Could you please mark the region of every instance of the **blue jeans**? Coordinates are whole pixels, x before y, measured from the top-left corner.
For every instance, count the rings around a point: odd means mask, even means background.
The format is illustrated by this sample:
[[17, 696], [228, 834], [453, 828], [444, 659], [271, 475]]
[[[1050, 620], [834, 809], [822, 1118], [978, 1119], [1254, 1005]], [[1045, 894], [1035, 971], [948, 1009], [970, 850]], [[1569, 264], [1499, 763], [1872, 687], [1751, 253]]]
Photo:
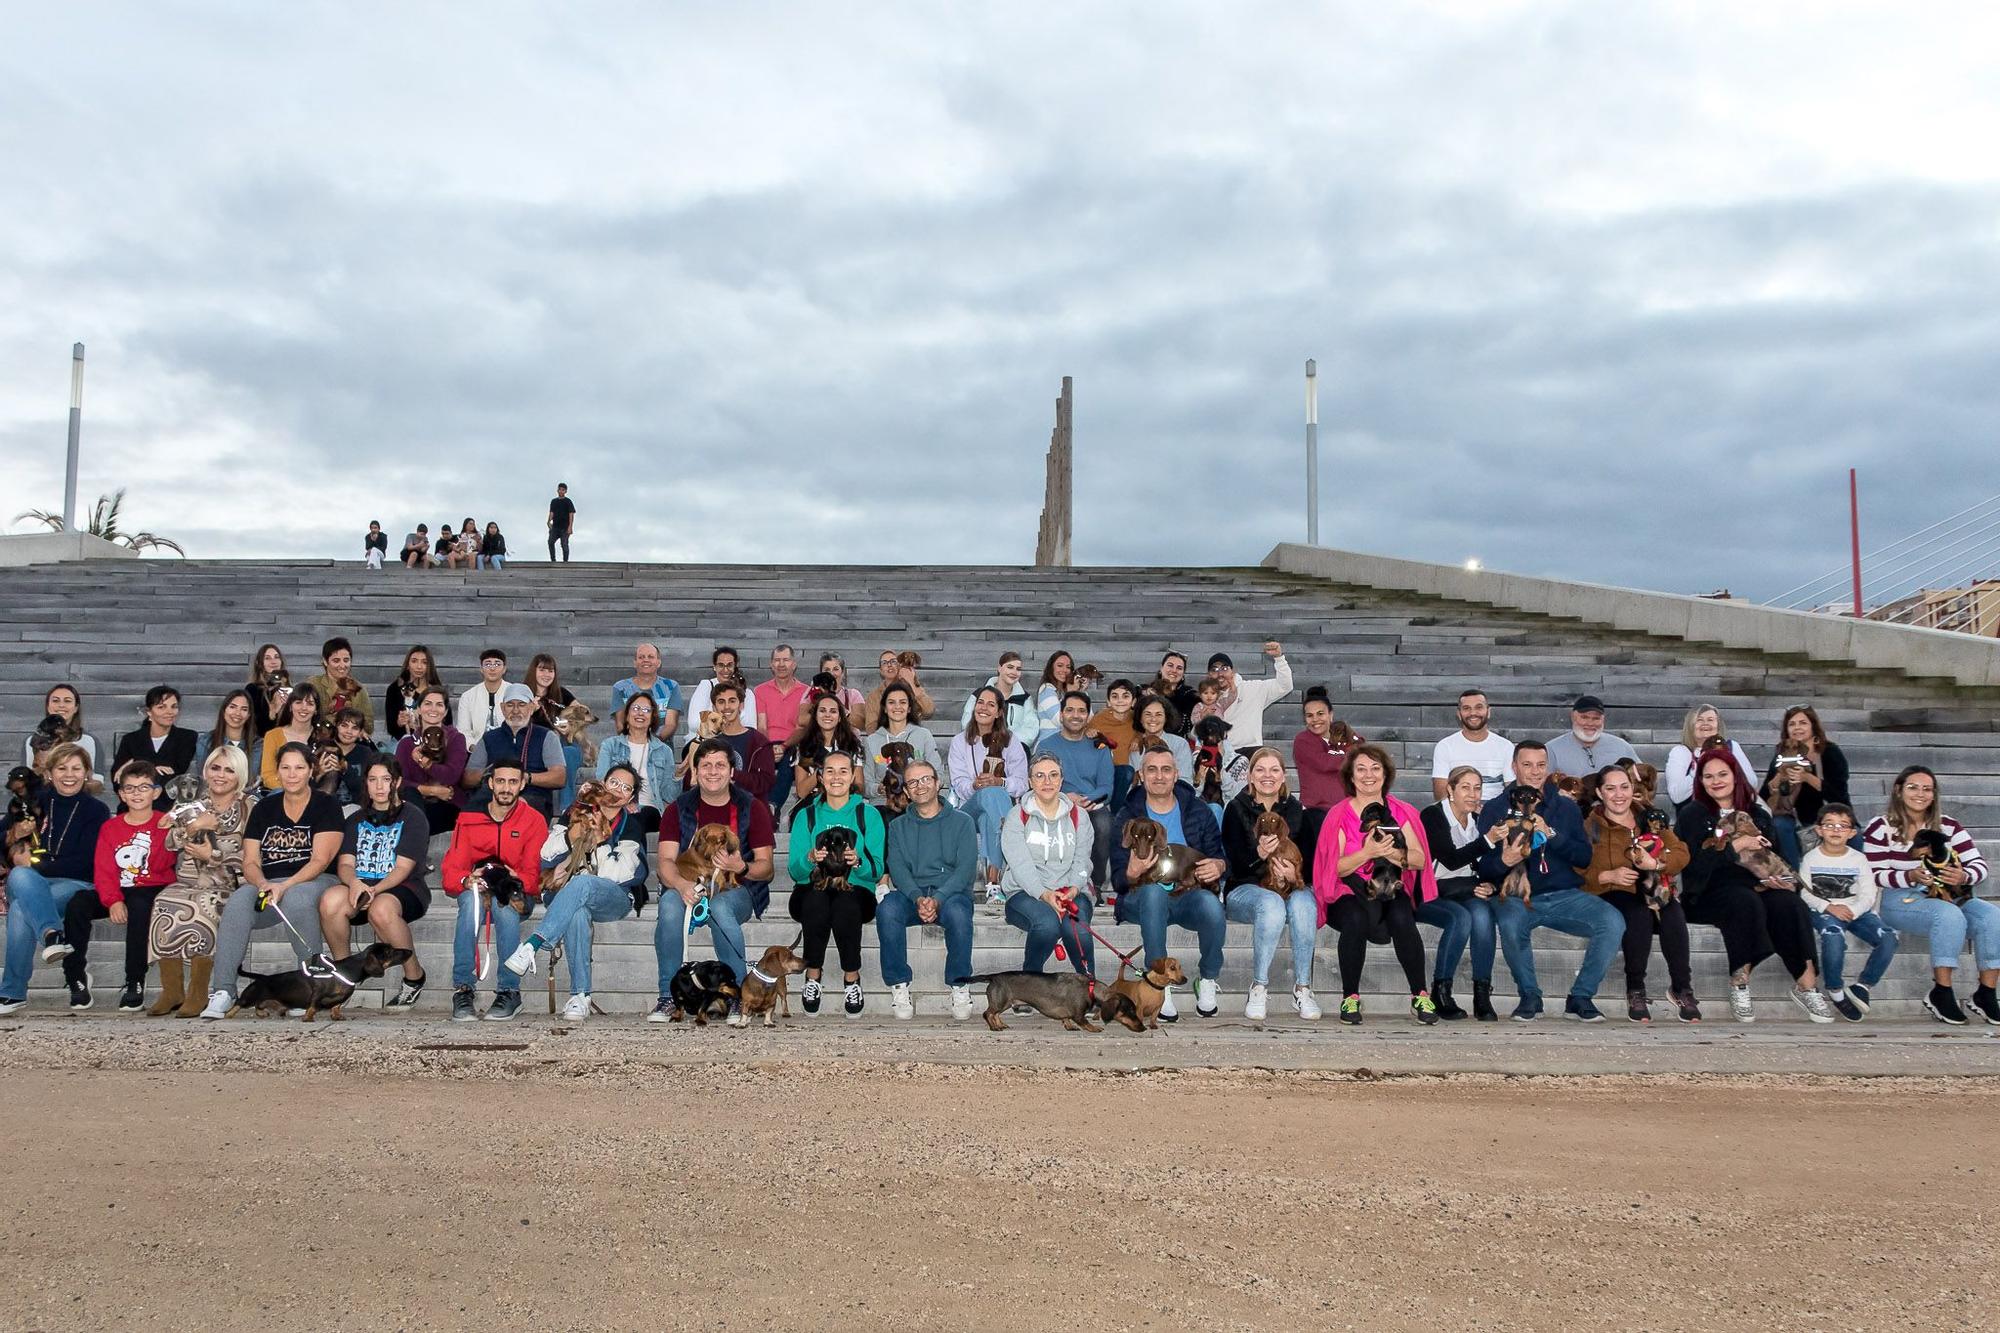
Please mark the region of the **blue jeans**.
[[1932, 968], [1957, 968], [1969, 936], [1977, 967], [1982, 971], [2000, 968], [2000, 903], [1974, 898], [1961, 905], [1928, 897], [1922, 890], [1896, 889], [1884, 890], [1877, 912], [1887, 926], [1899, 934], [1925, 934], [1928, 939]]
[[1089, 930], [1094, 908], [1093, 900], [1085, 893], [1075, 897], [1078, 913], [1076, 920], [1065, 922], [1054, 909], [1037, 897], [1024, 892], [1014, 892], [1007, 896], [1004, 907], [1004, 920], [1026, 934], [1023, 971], [1042, 972], [1058, 940], [1064, 944], [1072, 967], [1078, 974], [1095, 975], [1094, 942]]
[[24, 999], [43, 934], [61, 927], [64, 910], [72, 896], [93, 886], [85, 881], [69, 879], [49, 879], [33, 868], [21, 867], [9, 871], [4, 885], [10, 907], [7, 919], [4, 975], [0, 975], [0, 998], [15, 1000]]
[[1790, 815], [1778, 815], [1772, 820], [1776, 849], [1788, 864], [1797, 868], [1803, 855], [1797, 818]]
[[1872, 947], [1870, 956], [1858, 980], [1861, 984], [1873, 988], [1886, 973], [1898, 950], [1899, 941], [1895, 931], [1889, 929], [1875, 912], [1871, 911], [1845, 923], [1825, 913], [1813, 912], [1814, 925], [1819, 935], [1822, 984], [1831, 992], [1843, 989], [1843, 969], [1846, 953], [1846, 935], [1850, 933]]
[[[570, 879], [550, 900], [544, 917], [531, 936], [545, 943], [559, 939], [564, 947], [573, 995], [591, 993], [591, 924], [616, 921], [633, 912], [632, 894], [625, 886], [600, 876], [579, 874]], [[518, 978], [502, 966], [502, 981], [513, 980], [518, 987]]]
[[1002, 785], [975, 790], [962, 808], [973, 819], [978, 837], [980, 859], [988, 866], [1002, 866], [1001, 833], [1004, 820], [1013, 808], [1014, 802]]
[[[757, 886], [745, 881], [732, 890], [710, 896], [708, 927], [715, 957], [729, 967], [740, 984], [748, 970], [742, 925], [751, 916], [753, 887], [762, 887], [768, 893], [768, 885]], [[659, 916], [654, 938], [658, 972], [658, 996], [667, 997], [672, 977], [682, 966], [687, 941], [686, 918], [688, 907], [677, 891], [664, 888], [659, 898]]]
[[575, 794], [582, 776], [582, 758], [580, 746], [574, 743], [564, 743], [561, 748], [566, 768], [566, 781], [557, 798], [556, 807], [558, 814], [569, 809], [574, 801]]
[[504, 569], [506, 559], [505, 555], [482, 555], [476, 557], [476, 568], [481, 569], [499, 570]]
[[1226, 922], [1221, 899], [1204, 889], [1193, 889], [1171, 898], [1167, 885], [1148, 883], [1118, 896], [1115, 917], [1122, 922], [1136, 922], [1141, 930], [1143, 945], [1141, 962], [1167, 956], [1166, 930], [1169, 924], [1195, 931], [1199, 944], [1198, 977], [1212, 981], [1218, 978], [1222, 969]]
[[[918, 895], [896, 887], [879, 900], [876, 917], [881, 972], [884, 983], [891, 986], [911, 983], [914, 974], [908, 963], [907, 930], [918, 923]], [[953, 986], [972, 974], [973, 899], [968, 891], [938, 898], [938, 922], [943, 927], [946, 944], [945, 979]]]
[[[468, 891], [458, 895], [458, 909], [453, 952], [452, 982], [455, 988], [470, 988], [476, 984], [475, 957], [476, 942], [475, 921], [480, 914], [476, 892]], [[519, 912], [511, 906], [494, 908], [491, 914], [497, 958], [503, 959], [510, 955], [520, 943], [521, 919]], [[494, 983], [497, 991], [518, 990], [520, 978], [503, 967], [496, 967]]]
[[1417, 921], [1439, 927], [1442, 932], [1435, 952], [1434, 978], [1449, 982], [1456, 974], [1462, 953], [1469, 943], [1472, 957], [1472, 977], [1475, 982], [1491, 982], [1496, 943], [1496, 924], [1493, 912], [1494, 900], [1475, 897], [1441, 897], [1425, 904], [1414, 913]]
[[1252, 926], [1253, 983], [1267, 985], [1281, 933], [1289, 936], [1294, 986], [1310, 986], [1318, 921], [1318, 906], [1310, 890], [1300, 889], [1284, 896], [1254, 883], [1231, 886], [1223, 903], [1226, 920]]
[[794, 767], [788, 758], [781, 756], [776, 760], [776, 778], [769, 792], [768, 801], [774, 816], [781, 811], [786, 801], [790, 797], [795, 781]]
[[1611, 963], [1621, 949], [1625, 927], [1624, 917], [1616, 908], [1581, 888], [1535, 891], [1531, 906], [1524, 906], [1518, 898], [1499, 899], [1494, 911], [1496, 926], [1517, 992], [1524, 999], [1541, 1000], [1530, 936], [1537, 927], [1587, 939], [1585, 958], [1568, 995], [1587, 999], [1595, 995]]

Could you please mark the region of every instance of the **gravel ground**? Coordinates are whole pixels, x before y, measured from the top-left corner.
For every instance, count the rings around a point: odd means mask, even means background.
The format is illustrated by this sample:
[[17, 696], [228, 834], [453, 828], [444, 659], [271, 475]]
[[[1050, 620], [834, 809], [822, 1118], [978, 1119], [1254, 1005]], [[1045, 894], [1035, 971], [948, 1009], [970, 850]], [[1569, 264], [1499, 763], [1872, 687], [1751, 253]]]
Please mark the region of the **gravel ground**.
[[[958, 1046], [986, 1033], [750, 1034], [616, 1027], [410, 1025], [385, 1020], [329, 1027], [44, 1021], [0, 1027], [1, 1099], [16, 1142], [5, 1327], [38, 1328], [548, 1328], [1119, 1328], [1991, 1328], [2000, 1082], [1989, 1078], [1680, 1073], [1627, 1076], [1401, 1073], [1386, 1037], [1345, 1069], [1209, 1068], [1173, 1033], [1107, 1057], [1039, 1033], [980, 1042], [978, 1066]], [[1993, 1071], [1996, 1048], [1965, 1041], [1965, 1057]], [[1552, 1033], [1521, 1058], [1560, 1047]]]

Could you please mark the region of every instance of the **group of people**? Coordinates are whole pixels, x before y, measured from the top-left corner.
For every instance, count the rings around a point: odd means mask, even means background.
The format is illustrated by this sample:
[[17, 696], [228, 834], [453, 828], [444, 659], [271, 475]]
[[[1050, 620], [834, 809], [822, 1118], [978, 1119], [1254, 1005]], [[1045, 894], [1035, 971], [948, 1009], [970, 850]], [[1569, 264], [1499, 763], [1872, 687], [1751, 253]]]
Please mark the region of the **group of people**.
[[[508, 558], [507, 543], [497, 521], [489, 521], [482, 527], [468, 515], [456, 529], [449, 521], [443, 522], [434, 540], [427, 524], [420, 523], [406, 536], [398, 558], [403, 567], [484, 570], [503, 570]], [[549, 503], [546, 521], [549, 560], [569, 561], [569, 541], [574, 531], [576, 510], [565, 483], [558, 483], [556, 494]], [[369, 569], [381, 569], [388, 558], [388, 536], [378, 520], [371, 520], [364, 536], [363, 560]]]
[[[239, 968], [256, 933], [277, 932], [307, 965], [338, 968], [352, 953], [355, 925], [404, 950], [439, 887], [455, 909], [451, 1018], [505, 1020], [519, 1011], [521, 979], [566, 954], [572, 1020], [591, 1013], [591, 925], [640, 913], [658, 885], [656, 1022], [677, 1016], [670, 986], [698, 926], [739, 982], [752, 970], [743, 927], [769, 910], [781, 847], [805, 966], [801, 1007], [820, 1011], [831, 945], [846, 1013], [863, 1011], [862, 942], [872, 924], [894, 1016], [913, 1016], [908, 928], [941, 925], [953, 1017], [970, 1017], [973, 920], [991, 910], [1023, 934], [1022, 968], [1043, 971], [1053, 956], [1096, 976], [1099, 914], [1139, 928], [1135, 968], [1169, 956], [1171, 927], [1195, 937], [1194, 1011], [1216, 1014], [1228, 922], [1252, 928], [1247, 1018], [1264, 1020], [1280, 942], [1290, 946], [1292, 1012], [1320, 1018], [1313, 973], [1320, 930], [1334, 931], [1341, 1022], [1359, 1024], [1369, 946], [1390, 947], [1417, 1021], [1494, 1020], [1493, 961], [1504, 954], [1522, 1022], [1544, 1012], [1534, 931], [1578, 937], [1585, 953], [1562, 1004], [1571, 1019], [1603, 1021], [1594, 997], [1622, 953], [1628, 1018], [1651, 1022], [1650, 955], [1666, 964], [1665, 1013], [1688, 1023], [1702, 1018], [1690, 968], [1689, 923], [1716, 926], [1727, 952], [1731, 1017], [1752, 1022], [1751, 974], [1775, 956], [1808, 1019], [1861, 1021], [1903, 935], [1928, 938], [1934, 982], [1924, 1005], [1942, 1023], [2000, 1022], [2000, 907], [1973, 894], [1988, 868], [1926, 767], [1905, 768], [1865, 827], [1853, 810], [1845, 758], [1810, 706], [1787, 709], [1762, 780], [1713, 707], [1696, 706], [1662, 768], [1641, 764], [1594, 695], [1575, 699], [1569, 731], [1545, 741], [1502, 738], [1480, 689], [1459, 696], [1456, 729], [1432, 747], [1430, 802], [1397, 797], [1395, 758], [1339, 720], [1324, 687], [1307, 688], [1289, 751], [1265, 742], [1266, 711], [1294, 687], [1282, 645], [1266, 642], [1269, 675], [1242, 675], [1222, 652], [1193, 680], [1186, 655], [1169, 651], [1149, 680], [1109, 679], [1057, 651], [1032, 681], [1011, 651], [944, 727], [915, 652], [884, 650], [865, 694], [830, 652], [807, 679], [790, 644], [770, 651], [768, 679], [749, 685], [734, 647], [717, 646], [707, 676], [684, 690], [646, 643], [606, 699], [613, 734], [593, 745], [584, 728], [596, 715], [564, 686], [555, 657], [538, 653], [518, 681], [501, 649], [481, 653], [479, 679], [453, 698], [427, 646], [412, 646], [375, 707], [342, 637], [322, 644], [320, 671], [294, 684], [280, 648], [263, 644], [205, 732], [182, 727], [174, 688], [148, 691], [142, 724], [118, 739], [109, 768], [115, 811], [95, 794], [98, 757], [75, 685], [58, 684], [11, 780], [22, 812], [8, 826], [7, 943], [0, 1014], [21, 1008], [34, 962], [62, 962], [72, 1010], [94, 1004], [87, 962], [91, 925], [107, 918], [127, 931], [119, 1009], [221, 1018], [236, 1004]], [[385, 1007], [407, 1012], [426, 990], [428, 970], [413, 953]], [[501, 961], [483, 1013], [475, 992], [481, 926]], [[1953, 981], [1968, 940], [1979, 975], [1967, 1013]], [[520, 883], [520, 899], [483, 888], [496, 861]], [[1845, 975], [1849, 938], [1870, 951], [1857, 977]], [[1469, 952], [1471, 1010], [1454, 991]], [[690, 871], [683, 849], [721, 847]], [[160, 993], [146, 1005], [146, 975], [156, 963]], [[430, 839], [447, 833], [450, 845], [434, 867]], [[1440, 932], [1428, 958], [1419, 923]], [[1172, 987], [1159, 1013], [1180, 1016]]]

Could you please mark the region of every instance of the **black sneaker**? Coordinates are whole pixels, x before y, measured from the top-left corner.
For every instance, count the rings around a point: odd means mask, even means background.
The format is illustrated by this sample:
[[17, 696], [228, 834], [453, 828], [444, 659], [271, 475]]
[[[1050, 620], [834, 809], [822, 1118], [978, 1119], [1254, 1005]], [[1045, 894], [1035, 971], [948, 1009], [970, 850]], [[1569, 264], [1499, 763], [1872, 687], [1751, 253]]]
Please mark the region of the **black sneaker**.
[[860, 982], [848, 982], [844, 989], [844, 1008], [847, 1015], [852, 1016], [860, 1014], [864, 1007], [863, 991]]
[[1923, 1005], [1938, 1021], [1952, 1025], [1965, 1025], [1967, 1018], [1957, 999], [1952, 986], [1934, 985], [1923, 1001]]
[[1357, 1026], [1363, 1022], [1361, 997], [1357, 994], [1344, 996], [1340, 1006], [1339, 1015], [1340, 1022], [1346, 1025]]
[[69, 995], [69, 1009], [79, 1012], [90, 1009], [94, 1003], [88, 977], [68, 983]]
[[40, 959], [43, 963], [56, 962], [68, 956], [73, 950], [61, 929], [52, 929], [45, 932], [43, 938]]
[[805, 1013], [816, 1014], [820, 1007], [822, 987], [820, 980], [809, 978], [804, 982], [800, 993], [801, 1007]]
[[119, 1012], [136, 1012], [144, 1009], [144, 989], [142, 983], [128, 982], [121, 989], [117, 1007]]
[[1703, 1020], [1696, 996], [1690, 987], [1670, 988], [1669, 995], [1676, 1007], [1678, 1020], [1684, 1023], [1698, 1023]]
[[1851, 1022], [1862, 1022], [1866, 1013], [1851, 997], [1851, 993], [1844, 993], [1837, 998], [1829, 996], [1829, 1000], [1836, 1012], [1844, 1019]]
[[1540, 996], [1530, 997], [1519, 997], [1511, 1016], [1514, 1021], [1523, 1022], [1531, 1022], [1537, 1020], [1545, 1010]]
[[1438, 1010], [1435, 1002], [1428, 993], [1419, 993], [1411, 998], [1411, 1009], [1416, 1021], [1423, 1025], [1435, 1025], [1439, 1020]]
[[1643, 989], [1628, 990], [1628, 1019], [1635, 1023], [1650, 1023], [1651, 1019], [1648, 994]]
[[1975, 990], [1972, 999], [1973, 1009], [1990, 1024], [2000, 1026], [2000, 998], [1994, 987], [1982, 986]]
[[1854, 1003], [1859, 1008], [1865, 1013], [1869, 1010], [1872, 1000], [1871, 988], [1867, 983], [1850, 983], [1846, 988], [1847, 995]]
[[517, 1015], [522, 1006], [521, 993], [517, 990], [504, 990], [496, 992], [493, 1003], [483, 1016], [486, 1021], [509, 1021]]
[[450, 1022], [466, 1022], [477, 1021], [478, 1017], [474, 990], [470, 986], [454, 988]]
[[1594, 1004], [1591, 998], [1573, 995], [1566, 998], [1565, 1016], [1586, 1023], [1593, 1023], [1605, 1021], [1605, 1016]]

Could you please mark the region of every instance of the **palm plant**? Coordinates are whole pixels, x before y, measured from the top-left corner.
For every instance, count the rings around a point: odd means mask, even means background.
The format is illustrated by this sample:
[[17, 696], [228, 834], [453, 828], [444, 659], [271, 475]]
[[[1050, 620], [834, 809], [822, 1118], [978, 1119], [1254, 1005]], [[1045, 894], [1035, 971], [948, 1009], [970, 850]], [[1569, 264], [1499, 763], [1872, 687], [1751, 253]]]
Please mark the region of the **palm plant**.
[[[123, 488], [108, 496], [100, 495], [91, 509], [86, 530], [89, 534], [137, 552], [158, 549], [168, 550], [177, 555], [185, 556], [185, 551], [177, 541], [148, 532], [124, 532], [119, 526], [122, 505], [127, 491]], [[16, 523], [25, 520], [42, 524], [54, 531], [65, 531], [65, 525], [62, 514], [38, 509], [31, 509], [15, 516]]]

